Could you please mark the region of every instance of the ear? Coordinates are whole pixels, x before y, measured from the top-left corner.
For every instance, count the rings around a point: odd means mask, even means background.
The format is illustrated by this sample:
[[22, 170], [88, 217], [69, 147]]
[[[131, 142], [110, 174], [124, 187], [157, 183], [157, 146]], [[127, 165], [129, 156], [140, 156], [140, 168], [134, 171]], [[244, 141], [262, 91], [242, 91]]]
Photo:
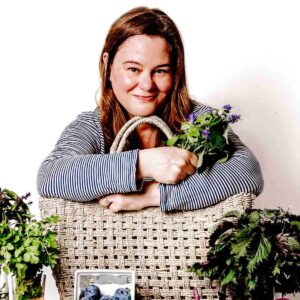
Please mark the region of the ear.
[[104, 52], [102, 58], [105, 68], [105, 74], [107, 71], [107, 69], [108, 65], [107, 67], [109, 55], [107, 52]]

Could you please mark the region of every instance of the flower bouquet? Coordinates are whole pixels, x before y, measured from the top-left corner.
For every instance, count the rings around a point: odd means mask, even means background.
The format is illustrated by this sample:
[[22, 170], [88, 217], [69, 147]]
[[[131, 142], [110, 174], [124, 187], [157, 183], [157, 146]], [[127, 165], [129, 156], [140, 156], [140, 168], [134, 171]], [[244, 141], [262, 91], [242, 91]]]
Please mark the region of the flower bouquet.
[[229, 142], [228, 138], [229, 124], [237, 122], [240, 118], [240, 115], [230, 114], [232, 108], [231, 105], [224, 105], [221, 110], [216, 109], [212, 109], [203, 115], [196, 117], [194, 113], [192, 113], [187, 117], [187, 121], [183, 122], [181, 128], [181, 133], [166, 141], [166, 146], [174, 146], [188, 150], [199, 157], [198, 164], [198, 171], [200, 172], [217, 162], [226, 162], [230, 157], [233, 151], [232, 146]]

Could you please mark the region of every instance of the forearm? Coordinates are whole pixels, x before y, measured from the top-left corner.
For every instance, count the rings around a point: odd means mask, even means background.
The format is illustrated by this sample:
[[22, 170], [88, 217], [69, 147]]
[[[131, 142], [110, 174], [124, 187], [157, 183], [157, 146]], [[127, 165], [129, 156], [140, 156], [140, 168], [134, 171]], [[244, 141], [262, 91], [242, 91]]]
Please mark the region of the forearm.
[[41, 195], [47, 197], [59, 197], [79, 201], [89, 201], [101, 196], [118, 193], [127, 193], [137, 191], [138, 187], [136, 183], [136, 176], [137, 150], [133, 150], [116, 154], [99, 154], [83, 155], [65, 156], [57, 159], [53, 157], [45, 161], [41, 166], [38, 175], [38, 190]]
[[141, 198], [140, 199], [147, 205], [144, 207], [159, 206], [160, 206], [160, 196], [159, 183], [153, 181], [151, 182], [147, 182], [144, 184], [144, 188], [143, 193], [140, 194]]
[[109, 209], [114, 212], [125, 211], [130, 211], [141, 210], [148, 207], [155, 207], [160, 205], [160, 195], [158, 187], [158, 183], [154, 182], [145, 182], [143, 191], [138, 193], [118, 194], [112, 194], [100, 199], [99, 200], [100, 205]]
[[263, 188], [263, 178], [259, 164], [252, 152], [244, 146], [240, 146], [235, 152], [229, 161], [225, 163], [217, 163], [211, 168], [206, 170], [200, 174], [197, 172], [193, 175], [189, 177], [178, 185], [170, 185], [160, 184], [161, 210], [165, 212], [175, 210], [192, 210], [206, 207], [217, 203], [231, 196], [242, 192], [260, 194]]

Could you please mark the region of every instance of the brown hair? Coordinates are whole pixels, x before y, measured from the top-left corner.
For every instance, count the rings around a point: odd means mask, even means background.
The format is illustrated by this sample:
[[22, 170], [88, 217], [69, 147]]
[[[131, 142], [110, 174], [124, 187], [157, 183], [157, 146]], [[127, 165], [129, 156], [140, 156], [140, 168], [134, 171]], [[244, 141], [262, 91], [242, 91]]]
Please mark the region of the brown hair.
[[[110, 74], [110, 67], [121, 44], [130, 37], [137, 35], [141, 35], [158, 36], [164, 38], [168, 44], [170, 51], [170, 58], [173, 72], [174, 72], [172, 89], [169, 95], [170, 100], [165, 102], [165, 106], [157, 113], [169, 126], [174, 133], [179, 131], [180, 125], [192, 108], [192, 104], [189, 98], [186, 82], [184, 55], [184, 49], [180, 34], [175, 24], [168, 15], [158, 9], [152, 9], [145, 7], [137, 7], [127, 12], [117, 19], [112, 25], [106, 38], [104, 46], [101, 55], [99, 65], [101, 80], [101, 96], [98, 104], [100, 111], [100, 120], [103, 130], [107, 153], [116, 135], [121, 128], [129, 119], [129, 117], [126, 111], [117, 100], [112, 89], [109, 78]], [[105, 52], [109, 53], [107, 67], [103, 61], [103, 55]], [[162, 145], [162, 135], [159, 135], [155, 146]], [[134, 143], [132, 138], [130, 142], [132, 148]]]

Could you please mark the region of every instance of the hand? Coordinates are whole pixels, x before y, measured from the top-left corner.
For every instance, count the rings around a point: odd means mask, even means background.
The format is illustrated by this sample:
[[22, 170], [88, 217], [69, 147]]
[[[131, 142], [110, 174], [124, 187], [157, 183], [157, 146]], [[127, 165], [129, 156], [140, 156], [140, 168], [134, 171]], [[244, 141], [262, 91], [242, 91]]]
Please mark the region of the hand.
[[159, 184], [155, 182], [146, 182], [144, 185], [144, 191], [141, 193], [116, 194], [112, 194], [100, 199], [99, 201], [100, 205], [104, 207], [109, 209], [114, 212], [125, 211], [133, 211], [140, 210], [147, 207], [160, 206], [160, 195], [158, 186]]
[[197, 169], [198, 157], [194, 154], [186, 150], [175, 147], [157, 147], [159, 148], [144, 149], [139, 151], [138, 162], [137, 179], [141, 179], [147, 177], [151, 177], [160, 183], [171, 184], [175, 184], [183, 180], [189, 176], [195, 173]]

